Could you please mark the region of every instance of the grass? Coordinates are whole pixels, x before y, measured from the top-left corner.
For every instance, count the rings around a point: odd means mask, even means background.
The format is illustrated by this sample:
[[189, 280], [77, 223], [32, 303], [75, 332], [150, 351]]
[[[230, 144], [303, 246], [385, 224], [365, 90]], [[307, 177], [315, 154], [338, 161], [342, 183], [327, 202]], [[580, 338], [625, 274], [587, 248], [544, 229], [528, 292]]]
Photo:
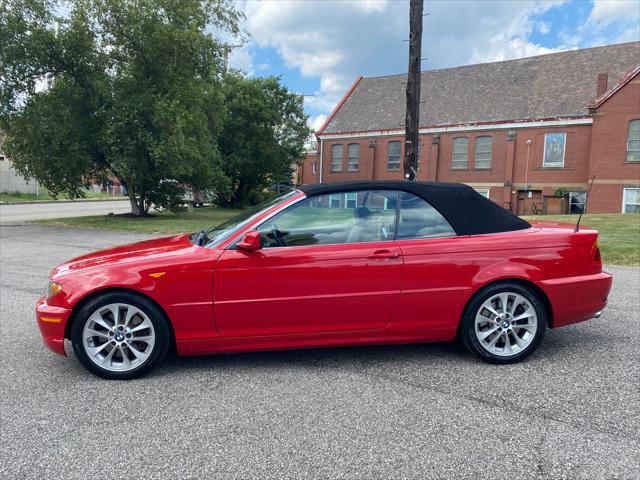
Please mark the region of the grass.
[[155, 213], [146, 218], [138, 218], [121, 215], [104, 215], [41, 220], [36, 223], [66, 226], [138, 232], [164, 234], [168, 235], [196, 231], [219, 224], [242, 211], [238, 209], [225, 209], [208, 207], [194, 209], [193, 213], [186, 213], [176, 214], [169, 212], [163, 212]]
[[[640, 214], [587, 214], [582, 216], [581, 225], [591, 227], [599, 231], [599, 244], [604, 264], [612, 265], [627, 265], [636, 266], [640, 265]], [[560, 215], [558, 216], [547, 216], [525, 217], [528, 221], [555, 221], [575, 224], [579, 215]]]
[[[199, 208], [190, 213], [176, 214], [165, 212], [141, 219], [124, 216], [96, 216], [43, 220], [37, 223], [79, 227], [166, 234], [171, 234], [196, 231], [206, 227], [216, 225], [237, 214], [242, 210], [211, 208]], [[640, 214], [588, 214], [583, 216], [581, 224], [597, 229], [600, 233], [599, 242], [604, 264], [640, 266]], [[546, 221], [557, 221], [575, 224], [578, 215], [564, 215], [560, 216], [547, 216], [525, 217], [529, 220]], [[336, 221], [343, 221], [342, 217], [346, 210], [336, 209]]]
[[[14, 192], [10, 193], [4, 192], [0, 193], [0, 202], [16, 203], [36, 201], [55, 201], [55, 199], [43, 188], [39, 195], [34, 194]], [[121, 200], [127, 198], [119, 195], [109, 195], [102, 192], [96, 193], [92, 190], [85, 190], [85, 198], [93, 200], [107, 200], [114, 199]], [[67, 199], [61, 196], [58, 200], [65, 200]]]

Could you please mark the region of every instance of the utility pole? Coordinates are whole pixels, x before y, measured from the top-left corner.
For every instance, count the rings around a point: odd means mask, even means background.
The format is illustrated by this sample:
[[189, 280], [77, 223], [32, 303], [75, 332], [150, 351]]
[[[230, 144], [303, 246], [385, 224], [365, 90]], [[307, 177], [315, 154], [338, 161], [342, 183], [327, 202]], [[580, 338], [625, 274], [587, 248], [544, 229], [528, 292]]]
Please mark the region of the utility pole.
[[411, 181], [415, 180], [417, 172], [417, 153], [419, 138], [419, 115], [421, 72], [421, 53], [423, 18], [423, 0], [410, 0], [410, 27], [409, 50], [409, 63], [406, 93], [405, 149], [404, 168], [404, 178]]

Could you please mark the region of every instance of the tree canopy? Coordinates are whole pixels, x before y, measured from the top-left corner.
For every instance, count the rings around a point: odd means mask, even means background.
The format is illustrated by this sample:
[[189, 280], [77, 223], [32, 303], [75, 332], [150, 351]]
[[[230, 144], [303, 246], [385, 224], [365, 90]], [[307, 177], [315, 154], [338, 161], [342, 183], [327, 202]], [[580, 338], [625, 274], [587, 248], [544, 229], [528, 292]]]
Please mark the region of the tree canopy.
[[92, 181], [116, 177], [127, 190], [134, 214], [143, 216], [151, 204], [174, 210], [181, 202], [185, 185], [202, 190], [215, 190], [226, 203], [240, 203], [252, 188], [260, 188], [285, 173], [292, 163], [299, 160], [308, 131], [300, 97], [288, 92], [276, 78], [247, 80], [238, 74], [225, 75], [223, 68], [226, 46], [210, 32], [238, 34], [240, 15], [230, 0], [75, 0], [61, 3], [47, 0], [7, 0], [0, 5], [0, 125], [6, 136], [4, 149], [19, 171], [29, 178], [36, 178], [55, 195], [82, 196], [82, 187]]

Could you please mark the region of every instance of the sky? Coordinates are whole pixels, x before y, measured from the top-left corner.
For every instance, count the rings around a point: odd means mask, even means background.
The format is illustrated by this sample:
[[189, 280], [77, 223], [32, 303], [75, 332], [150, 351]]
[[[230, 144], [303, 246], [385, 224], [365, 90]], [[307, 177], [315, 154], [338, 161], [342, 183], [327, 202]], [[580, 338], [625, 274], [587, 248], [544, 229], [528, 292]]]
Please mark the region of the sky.
[[[245, 13], [243, 47], [233, 49], [229, 61], [230, 66], [243, 71], [250, 76], [279, 76], [289, 89], [305, 96], [305, 109], [312, 127], [317, 130], [358, 75], [369, 76], [388, 75], [406, 72], [408, 63], [409, 0], [235, 0], [238, 9]], [[427, 70], [525, 57], [559, 51], [640, 40], [640, 0], [424, 0], [422, 70]]]

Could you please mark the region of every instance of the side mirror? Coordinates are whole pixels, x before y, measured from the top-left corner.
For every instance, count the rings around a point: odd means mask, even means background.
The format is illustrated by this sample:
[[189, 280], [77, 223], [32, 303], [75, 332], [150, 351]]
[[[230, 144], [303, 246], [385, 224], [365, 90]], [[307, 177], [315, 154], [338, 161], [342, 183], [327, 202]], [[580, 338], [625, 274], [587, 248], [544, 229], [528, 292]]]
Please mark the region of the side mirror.
[[260, 233], [254, 230], [245, 234], [242, 240], [236, 244], [236, 248], [246, 251], [256, 251], [262, 249]]

